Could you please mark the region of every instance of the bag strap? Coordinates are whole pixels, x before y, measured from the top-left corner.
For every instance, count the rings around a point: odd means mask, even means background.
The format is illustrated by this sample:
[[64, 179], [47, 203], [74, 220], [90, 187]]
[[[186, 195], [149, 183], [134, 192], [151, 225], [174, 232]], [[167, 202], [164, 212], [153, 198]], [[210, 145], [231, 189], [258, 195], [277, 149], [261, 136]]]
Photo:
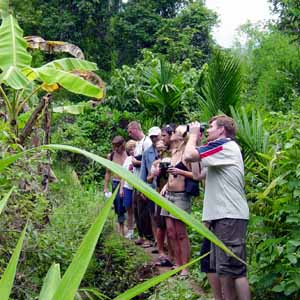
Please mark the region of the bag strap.
[[115, 152], [113, 152], [115, 151], [111, 152], [109, 157], [110, 161], [113, 161], [113, 159]]

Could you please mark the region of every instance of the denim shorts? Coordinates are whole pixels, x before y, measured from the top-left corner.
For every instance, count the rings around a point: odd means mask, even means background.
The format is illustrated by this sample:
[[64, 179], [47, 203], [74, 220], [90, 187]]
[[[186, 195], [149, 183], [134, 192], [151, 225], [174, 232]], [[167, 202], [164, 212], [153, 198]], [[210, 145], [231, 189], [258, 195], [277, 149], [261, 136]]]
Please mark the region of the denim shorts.
[[131, 189], [127, 189], [129, 188], [124, 187], [124, 193], [123, 204], [126, 209], [127, 209], [132, 207], [133, 197], [133, 190]]
[[[125, 212], [126, 212], [125, 208], [123, 204], [123, 199], [120, 197], [119, 190], [114, 200], [114, 207], [115, 213], [116, 213], [118, 218], [118, 222], [119, 224], [123, 224], [125, 221]], [[118, 180], [113, 180], [112, 183], [112, 191], [113, 191], [117, 188], [120, 183]]]

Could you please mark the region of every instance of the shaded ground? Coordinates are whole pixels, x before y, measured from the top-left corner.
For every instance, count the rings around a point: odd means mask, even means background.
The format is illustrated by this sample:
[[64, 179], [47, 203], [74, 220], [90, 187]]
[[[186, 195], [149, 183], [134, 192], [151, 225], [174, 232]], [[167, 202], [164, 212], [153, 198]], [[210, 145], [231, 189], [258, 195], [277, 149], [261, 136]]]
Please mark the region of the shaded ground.
[[[172, 267], [160, 267], [155, 265], [155, 263], [159, 261], [159, 255], [156, 253], [152, 253], [155, 249], [154, 247], [151, 247], [147, 248], [143, 248], [147, 254], [151, 257], [152, 257], [151, 266], [147, 267], [152, 270], [150, 271], [153, 275], [151, 276], [162, 274], [172, 269], [170, 268]], [[199, 299], [204, 300], [208, 300], [213, 299], [206, 295], [202, 289], [192, 278], [188, 277], [186, 280], [193, 291], [193, 293], [197, 295]], [[145, 278], [141, 273], [142, 280]]]

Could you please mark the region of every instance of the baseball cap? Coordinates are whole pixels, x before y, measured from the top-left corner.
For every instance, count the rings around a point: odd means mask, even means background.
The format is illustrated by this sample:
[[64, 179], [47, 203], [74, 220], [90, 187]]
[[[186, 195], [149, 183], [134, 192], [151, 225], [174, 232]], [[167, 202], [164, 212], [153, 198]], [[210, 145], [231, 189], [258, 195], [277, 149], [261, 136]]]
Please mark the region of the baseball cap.
[[151, 136], [157, 136], [161, 134], [161, 129], [159, 127], [155, 126], [153, 127], [151, 127], [148, 132], [148, 136], [150, 137]]

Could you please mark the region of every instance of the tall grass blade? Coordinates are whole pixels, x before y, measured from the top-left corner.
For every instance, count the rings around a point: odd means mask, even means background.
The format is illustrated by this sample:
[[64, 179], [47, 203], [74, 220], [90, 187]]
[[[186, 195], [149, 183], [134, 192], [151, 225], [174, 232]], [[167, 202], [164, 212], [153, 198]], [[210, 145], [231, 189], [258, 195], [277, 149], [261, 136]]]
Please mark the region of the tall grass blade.
[[53, 297], [54, 293], [58, 287], [61, 280], [60, 269], [60, 265], [55, 263], [54, 262], [48, 271], [43, 284], [42, 289], [39, 296], [39, 300], [51, 300]]
[[133, 186], [147, 197], [158, 205], [165, 209], [173, 215], [195, 230], [230, 255], [234, 257], [244, 263], [246, 263], [239, 258], [229, 249], [208, 229], [199, 221], [194, 218], [190, 215], [173, 204], [163, 197], [144, 182], [131, 173], [126, 170], [121, 166], [97, 155], [91, 153], [87, 151], [75, 147], [64, 145], [52, 144], [50, 145], [45, 145], [13, 155], [0, 160], [0, 170], [8, 166], [21, 157], [24, 153], [35, 150], [36, 151], [44, 149], [55, 150], [64, 150], [83, 155], [99, 163], [113, 172], [116, 173], [123, 179]]
[[149, 185], [138, 178], [130, 172], [126, 170], [121, 166], [111, 161], [86, 151], [75, 147], [64, 145], [57, 145], [54, 144], [50, 145], [41, 146], [40, 149], [59, 150], [63, 150], [70, 151], [76, 153], [81, 154], [99, 163], [110, 170], [115, 173], [145, 195], [148, 198], [166, 210], [189, 226], [190, 226], [203, 236], [207, 238], [216, 245], [230, 255], [243, 262], [229, 249], [205, 226], [199, 221], [194, 218], [190, 215], [173, 204], [150, 187]]
[[105, 204], [95, 221], [85, 236], [74, 257], [71, 263], [65, 273], [56, 290], [52, 299], [55, 300], [73, 300], [77, 292], [78, 288], [87, 268], [97, 243], [99, 237], [102, 231], [105, 222], [108, 216], [112, 206], [115, 197], [117, 193], [118, 189], [116, 189], [113, 194], [110, 198]]
[[0, 202], [0, 214], [1, 214], [3, 210], [6, 205], [7, 202], [10, 196], [15, 188], [16, 187], [12, 187], [10, 190], [4, 197]]
[[25, 236], [27, 225], [26, 225], [22, 232], [12, 256], [11, 257], [7, 267], [4, 272], [0, 281], [0, 290], [1, 300], [9, 300], [9, 296], [10, 296], [13, 285], [14, 280], [17, 266], [23, 243]]
[[134, 297], [139, 295], [147, 290], [152, 287], [160, 283], [165, 280], [174, 275], [180, 271], [186, 268], [200, 260], [204, 257], [208, 255], [210, 253], [206, 253], [206, 254], [192, 261], [173, 270], [171, 270], [162, 274], [158, 276], [156, 276], [134, 287], [119, 295], [115, 298], [112, 300], [128, 300], [133, 298]]

